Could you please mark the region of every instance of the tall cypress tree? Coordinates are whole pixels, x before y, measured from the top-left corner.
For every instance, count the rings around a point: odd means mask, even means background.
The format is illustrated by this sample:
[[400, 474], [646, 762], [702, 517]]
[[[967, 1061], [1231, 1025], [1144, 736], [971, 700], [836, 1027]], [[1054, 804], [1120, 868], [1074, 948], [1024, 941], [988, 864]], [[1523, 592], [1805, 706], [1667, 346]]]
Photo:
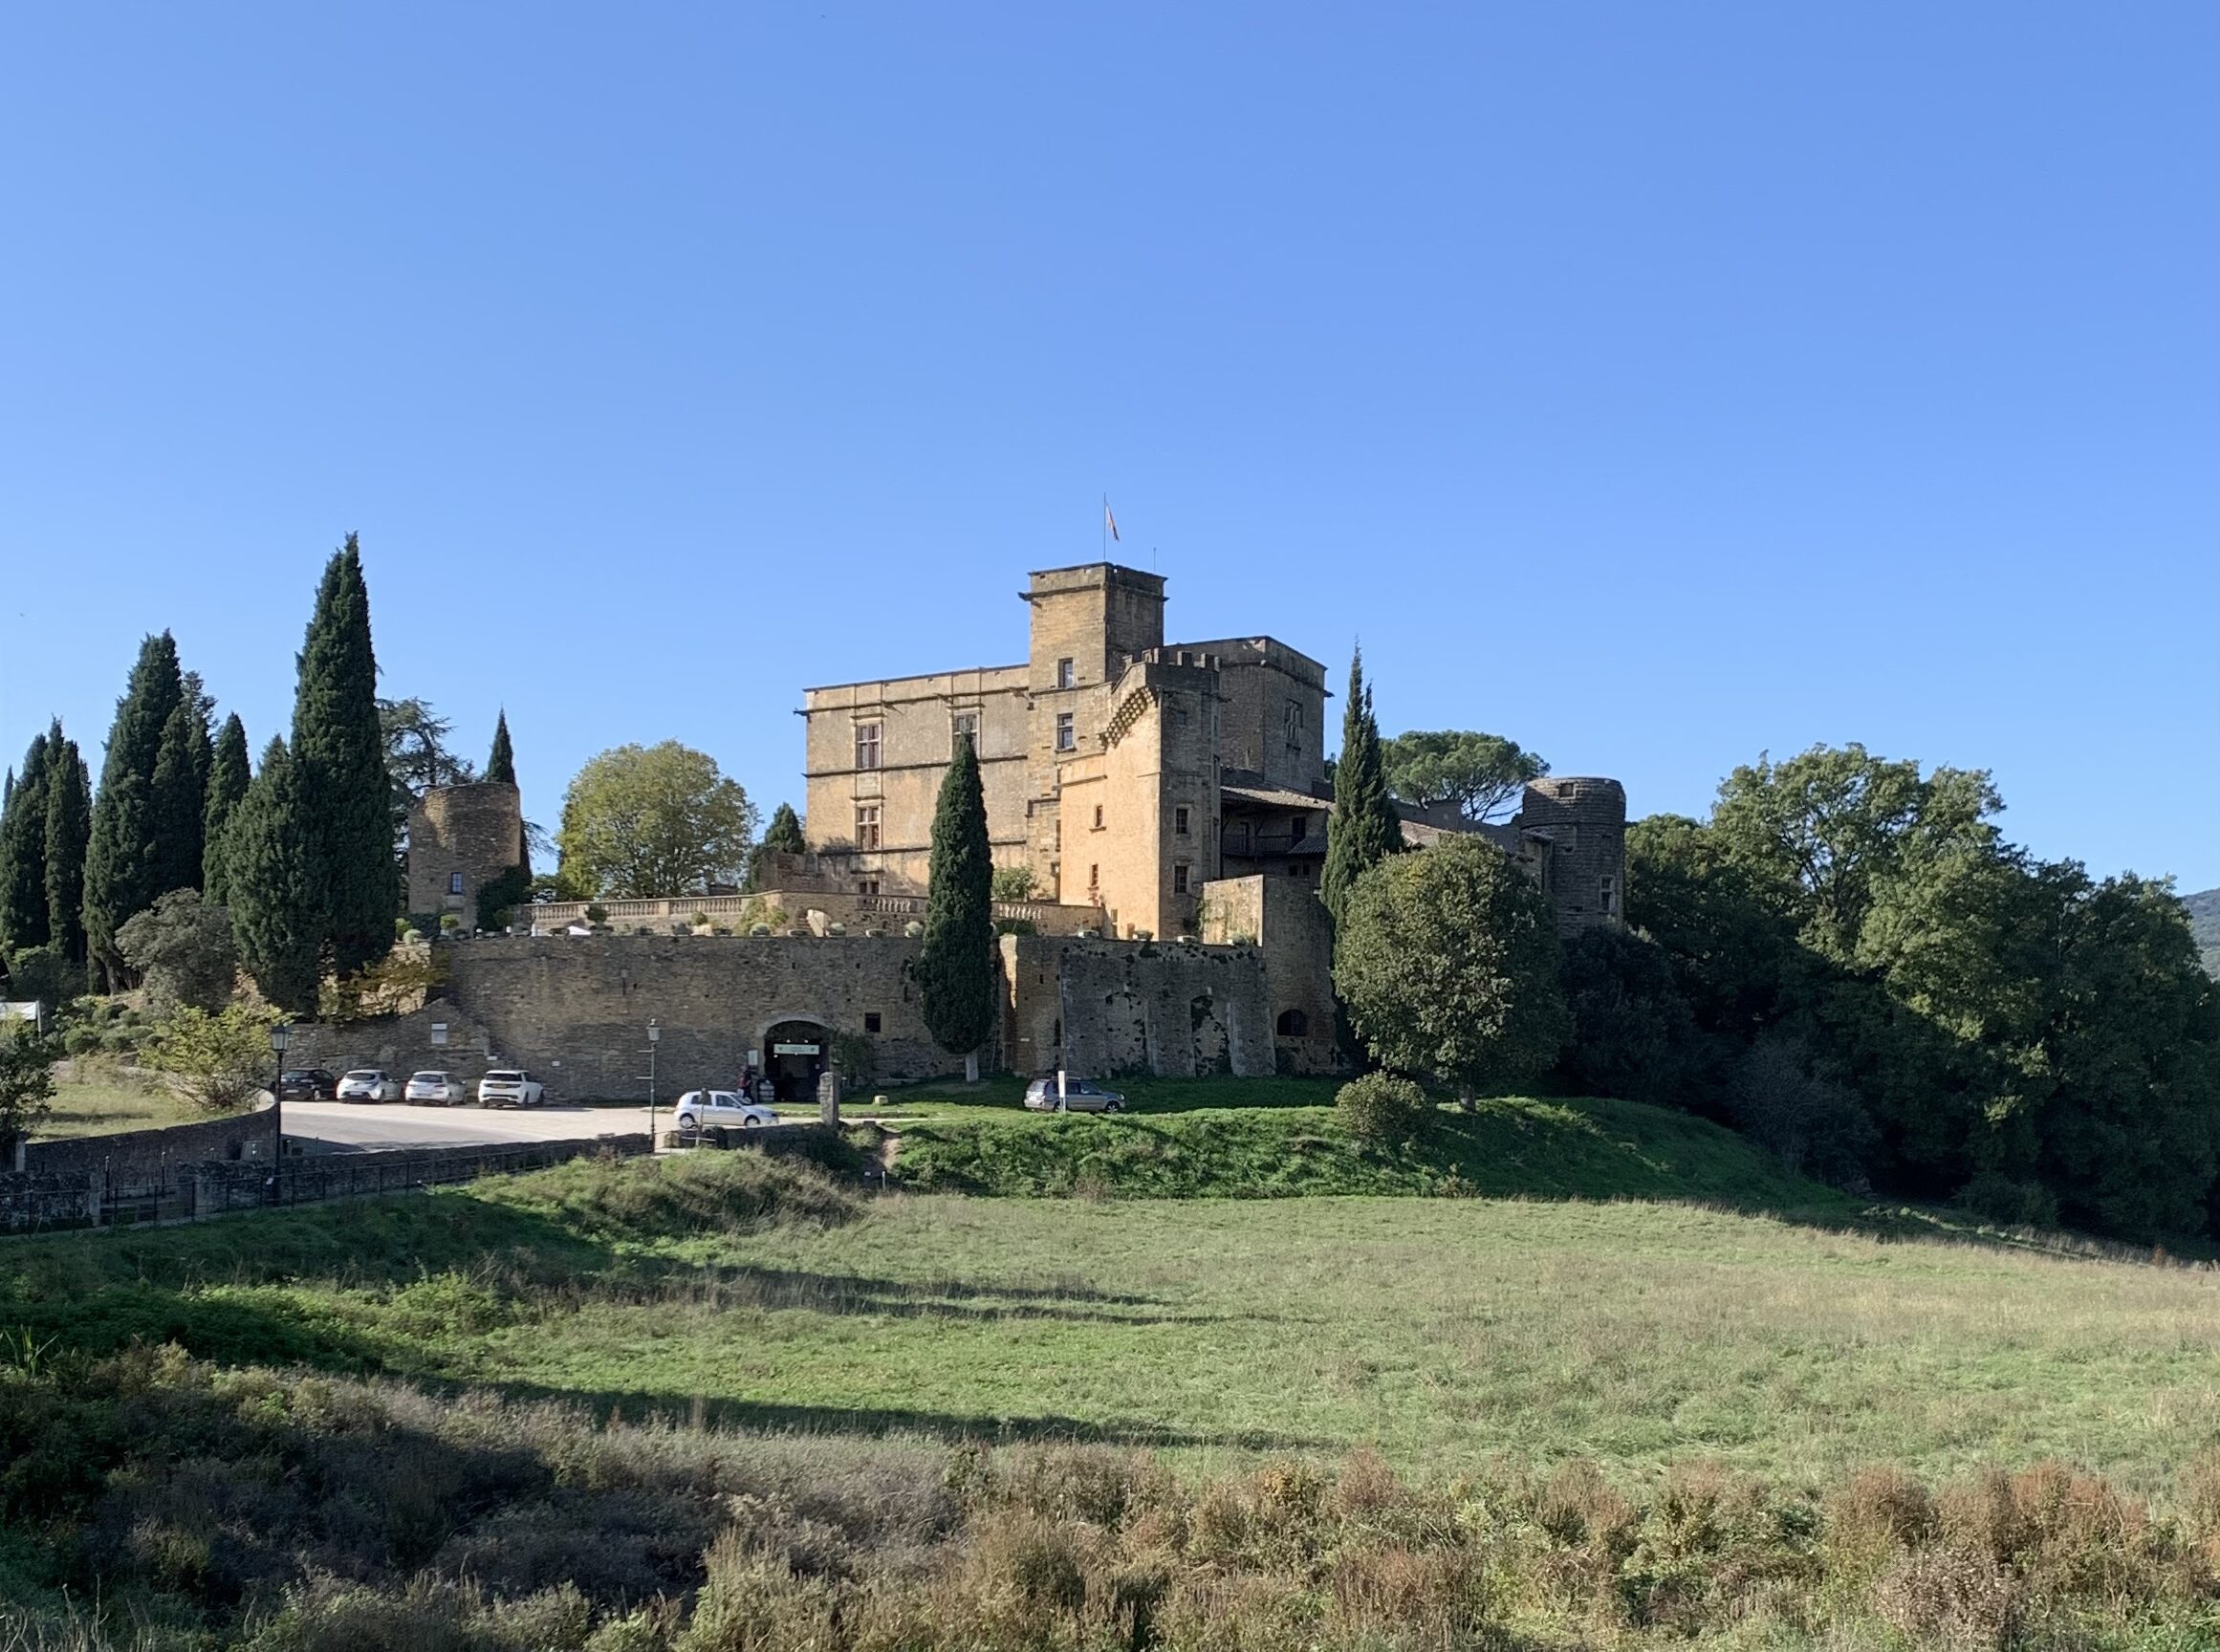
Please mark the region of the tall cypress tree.
[[516, 785], [512, 748], [504, 709], [497, 713], [497, 723], [489, 758], [482, 778], [485, 782]]
[[45, 889], [51, 942], [70, 964], [81, 967], [86, 963], [86, 936], [83, 915], [85, 870], [92, 808], [89, 771], [75, 741], [61, 737], [57, 723], [50, 753], [47, 791], [46, 841], [47, 858]]
[[267, 999], [291, 1013], [304, 1015], [314, 1012], [319, 985], [326, 907], [322, 886], [321, 839], [308, 801], [303, 774], [280, 739], [271, 740], [260, 772], [233, 811], [223, 837], [229, 906], [241, 961]]
[[227, 905], [228, 869], [223, 845], [224, 835], [232, 815], [251, 782], [250, 760], [243, 721], [234, 711], [227, 719], [214, 745], [209, 771], [203, 822], [203, 871], [201, 884], [205, 903]]
[[52, 731], [35, 734], [27, 751], [20, 778], [14, 779], [0, 814], [0, 957], [47, 944], [50, 934], [45, 889], [46, 864], [46, 800], [52, 744], [59, 731], [58, 722]]
[[165, 726], [185, 696], [174, 641], [167, 632], [144, 640], [109, 736], [100, 782], [93, 810], [86, 865], [83, 907], [89, 955], [97, 975], [111, 991], [130, 983], [133, 975], [116, 946], [115, 931], [166, 890], [158, 882], [164, 866], [156, 836], [155, 775]]
[[389, 776], [378, 705], [368, 601], [357, 536], [351, 533], [327, 565], [300, 660], [291, 757], [316, 835], [324, 881], [323, 933], [337, 973], [350, 974], [390, 951], [401, 897], [395, 867]]
[[206, 762], [202, 749], [207, 737], [197, 707], [188, 693], [171, 712], [163, 728], [153, 778], [150, 806], [155, 824], [156, 862], [155, 877], [159, 894], [202, 884]]
[[995, 973], [991, 906], [991, 858], [980, 770], [970, 739], [960, 739], [940, 791], [930, 838], [927, 906], [922, 950], [916, 967], [925, 1021], [939, 1046], [949, 1053], [969, 1054], [984, 1045], [995, 1022]]
[[1363, 679], [1360, 650], [1354, 651], [1345, 708], [1342, 748], [1335, 769], [1334, 808], [1329, 821], [1327, 852], [1320, 879], [1320, 895], [1338, 924], [1342, 915], [1349, 890], [1365, 870], [1403, 848], [1402, 824], [1385, 783], [1378, 727], [1374, 717], [1370, 688]]

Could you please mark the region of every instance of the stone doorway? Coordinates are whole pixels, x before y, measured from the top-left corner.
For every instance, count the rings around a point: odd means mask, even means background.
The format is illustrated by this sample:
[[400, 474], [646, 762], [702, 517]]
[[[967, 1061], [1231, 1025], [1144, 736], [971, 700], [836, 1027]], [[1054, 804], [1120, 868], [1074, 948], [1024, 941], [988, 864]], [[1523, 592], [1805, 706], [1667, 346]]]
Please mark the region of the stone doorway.
[[803, 1106], [816, 1103], [817, 1082], [828, 1062], [830, 1031], [820, 1023], [803, 1020], [790, 1020], [773, 1024], [765, 1033], [762, 1051], [762, 1070], [771, 1082], [775, 1103]]

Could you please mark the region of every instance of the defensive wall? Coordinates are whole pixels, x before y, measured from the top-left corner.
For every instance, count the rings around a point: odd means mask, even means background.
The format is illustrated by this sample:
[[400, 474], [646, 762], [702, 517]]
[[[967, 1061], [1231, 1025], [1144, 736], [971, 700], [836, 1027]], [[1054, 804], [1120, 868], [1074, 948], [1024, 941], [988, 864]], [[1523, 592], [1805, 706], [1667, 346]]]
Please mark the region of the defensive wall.
[[[743, 896], [698, 896], [525, 904], [514, 908], [511, 926], [548, 932], [587, 922], [588, 906], [599, 907], [607, 927], [621, 932], [690, 933], [705, 927], [744, 934], [760, 922], [784, 934], [799, 928], [824, 938], [838, 925], [849, 935], [900, 934], [909, 922], [923, 922], [927, 901], [921, 895], [871, 895], [806, 887], [783, 887]], [[1103, 927], [1106, 919], [1099, 907], [1041, 902], [995, 902], [991, 915], [1001, 924], [1029, 924], [1042, 934], [1068, 935]]]
[[1276, 1067], [1262, 951], [1253, 946], [1209, 946], [1197, 942], [1164, 943], [1009, 936], [1000, 941], [1005, 992], [1004, 1047], [1011, 1069], [1031, 1076], [1065, 1069], [1095, 1077], [1145, 1073], [1184, 1077], [1222, 1073], [1244, 1076], [1271, 1075]]

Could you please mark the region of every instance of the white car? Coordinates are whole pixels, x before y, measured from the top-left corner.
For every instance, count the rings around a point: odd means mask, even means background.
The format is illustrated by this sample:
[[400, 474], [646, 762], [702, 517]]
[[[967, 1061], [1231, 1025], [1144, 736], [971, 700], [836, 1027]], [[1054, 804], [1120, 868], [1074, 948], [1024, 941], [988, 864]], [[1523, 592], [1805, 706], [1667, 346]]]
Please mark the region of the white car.
[[1029, 1110], [1048, 1112], [1066, 1111], [1120, 1112], [1124, 1104], [1124, 1096], [1083, 1078], [1071, 1077], [1067, 1074], [1060, 1096], [1056, 1079], [1053, 1076], [1034, 1079], [1029, 1085], [1024, 1098], [1024, 1106]]
[[402, 1085], [381, 1070], [349, 1070], [340, 1078], [336, 1088], [336, 1100], [381, 1103], [399, 1101], [402, 1098]]
[[403, 1098], [406, 1102], [438, 1105], [456, 1105], [468, 1099], [465, 1084], [440, 1071], [421, 1071], [412, 1075], [405, 1085]]
[[477, 1102], [480, 1107], [502, 1106], [529, 1106], [540, 1104], [544, 1098], [544, 1086], [521, 1070], [490, 1070], [481, 1079], [477, 1088]]
[[680, 1098], [674, 1108], [675, 1127], [683, 1133], [722, 1126], [751, 1128], [777, 1124], [780, 1119], [772, 1108], [747, 1099], [736, 1091], [689, 1091]]

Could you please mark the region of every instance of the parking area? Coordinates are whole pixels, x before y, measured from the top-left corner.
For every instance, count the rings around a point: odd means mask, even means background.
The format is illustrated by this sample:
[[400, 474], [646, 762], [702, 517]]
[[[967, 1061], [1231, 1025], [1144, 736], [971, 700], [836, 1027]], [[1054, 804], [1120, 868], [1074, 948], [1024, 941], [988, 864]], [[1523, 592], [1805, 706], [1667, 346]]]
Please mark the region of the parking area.
[[[446, 1107], [291, 1100], [283, 1103], [283, 1133], [313, 1153], [586, 1139], [604, 1134], [646, 1131], [648, 1114], [644, 1104], [549, 1104], [526, 1108], [481, 1109], [473, 1106]], [[670, 1128], [670, 1109], [667, 1100], [658, 1110], [658, 1128]]]

